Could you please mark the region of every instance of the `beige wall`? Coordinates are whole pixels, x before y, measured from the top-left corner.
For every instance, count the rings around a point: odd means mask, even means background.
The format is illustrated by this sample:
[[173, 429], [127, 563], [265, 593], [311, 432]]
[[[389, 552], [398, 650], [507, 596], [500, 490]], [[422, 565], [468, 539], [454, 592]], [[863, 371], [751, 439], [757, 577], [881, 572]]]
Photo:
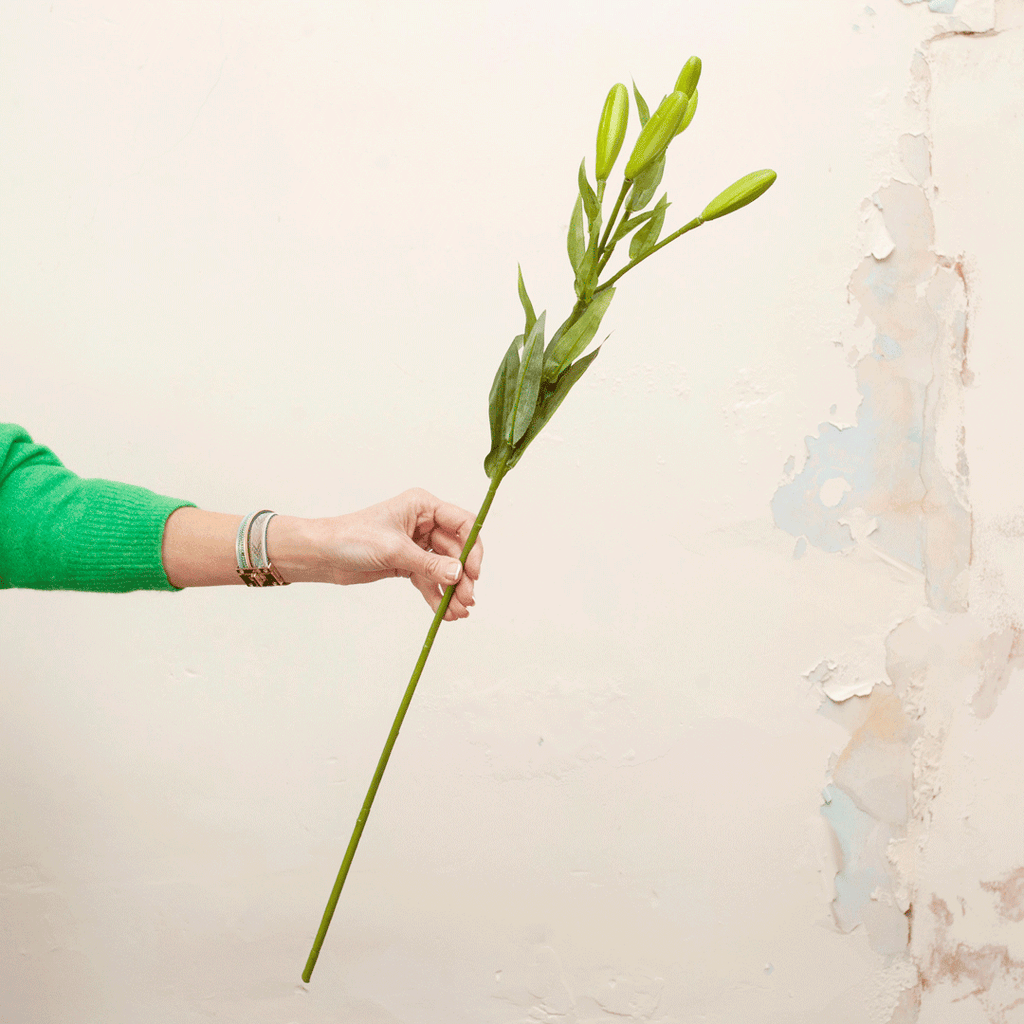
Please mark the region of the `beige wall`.
[[0, 1020], [14, 1024], [189, 1024], [212, 1019], [260, 1024], [572, 1024], [773, 1021], [801, 1024], [1020, 1024], [1024, 1019], [1024, 849], [1020, 792], [1024, 602], [1018, 299], [1024, 153], [1024, 4], [1019, 0], [726, 3], [466, 2], [0, 3], [0, 310], [2, 419], [20, 423], [82, 475], [128, 480], [226, 512], [265, 506], [308, 516], [355, 510], [416, 484], [473, 509], [486, 491], [487, 388], [519, 321], [517, 262], [538, 307], [560, 322], [572, 293], [563, 237], [606, 89], [631, 77], [656, 102], [691, 52], [704, 58], [699, 114], [668, 162], [669, 224], [681, 224], [741, 173], [772, 166], [780, 177], [765, 199], [676, 243], [625, 279], [604, 324], [613, 332], [599, 360], [501, 490], [485, 529], [486, 562], [472, 619], [443, 629], [398, 743], [311, 985], [298, 978], [355, 816], [430, 617], [404, 581], [364, 589], [218, 590], [117, 596], [9, 591], [0, 596]]

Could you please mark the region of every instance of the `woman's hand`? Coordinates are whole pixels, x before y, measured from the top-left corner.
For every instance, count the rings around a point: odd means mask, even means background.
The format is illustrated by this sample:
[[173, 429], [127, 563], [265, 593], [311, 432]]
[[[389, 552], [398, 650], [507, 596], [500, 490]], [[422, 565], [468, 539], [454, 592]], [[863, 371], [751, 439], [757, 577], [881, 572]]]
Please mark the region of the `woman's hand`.
[[[396, 576], [408, 577], [436, 612], [448, 584], [459, 581], [444, 618], [448, 621], [466, 617], [474, 602], [474, 585], [480, 574], [483, 549], [478, 537], [462, 571], [458, 558], [475, 519], [470, 512], [442, 501], [421, 488], [415, 488], [361, 511], [331, 518], [313, 519], [276, 515], [270, 520], [267, 535], [267, 554], [286, 582], [365, 583]], [[164, 569], [172, 586], [183, 587], [242, 584], [236, 571], [235, 540], [242, 517], [183, 506], [171, 514], [165, 526], [162, 551]]]
[[[480, 574], [483, 550], [479, 537], [467, 558], [464, 572], [458, 558], [473, 525], [474, 515], [459, 507], [442, 501], [422, 488], [412, 488], [395, 497], [355, 513], [315, 521], [327, 581], [345, 585], [370, 582], [397, 576], [409, 578], [435, 612], [439, 607], [445, 588], [457, 580], [457, 585], [445, 616], [446, 621], [467, 617], [474, 602], [474, 585]], [[277, 518], [271, 520], [268, 550], [274, 562], [273, 531]]]

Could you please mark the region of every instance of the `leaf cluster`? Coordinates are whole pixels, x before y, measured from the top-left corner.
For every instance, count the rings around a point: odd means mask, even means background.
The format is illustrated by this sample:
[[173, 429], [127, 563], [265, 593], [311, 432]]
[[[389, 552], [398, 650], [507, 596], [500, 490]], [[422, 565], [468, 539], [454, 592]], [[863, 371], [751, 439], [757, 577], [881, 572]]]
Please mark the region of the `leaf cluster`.
[[[587, 176], [584, 159], [577, 173], [577, 194], [567, 234], [567, 252], [574, 276], [575, 307], [545, 345], [545, 311], [537, 317], [519, 269], [518, 289], [525, 316], [525, 330], [514, 339], [497, 369], [489, 396], [491, 447], [483, 465], [488, 476], [503, 475], [516, 463], [596, 357], [600, 347], [585, 355], [615, 294], [614, 282], [649, 256], [693, 228], [738, 210], [760, 196], [776, 180], [774, 170], [756, 171], [735, 182], [706, 205], [702, 213], [665, 238], [661, 237], [669, 204], [667, 191], [651, 206], [663, 178], [669, 145], [692, 123], [697, 107], [701, 60], [692, 56], [684, 65], [672, 90], [653, 112], [633, 81], [633, 95], [641, 128], [628, 161], [620, 192], [606, 222], [602, 210], [606, 179], [620, 151], [626, 133], [629, 111], [628, 90], [620, 83], [611, 88], [599, 122], [595, 164], [598, 176], [595, 190]], [[629, 261], [605, 281], [600, 280], [619, 242], [629, 238]]]

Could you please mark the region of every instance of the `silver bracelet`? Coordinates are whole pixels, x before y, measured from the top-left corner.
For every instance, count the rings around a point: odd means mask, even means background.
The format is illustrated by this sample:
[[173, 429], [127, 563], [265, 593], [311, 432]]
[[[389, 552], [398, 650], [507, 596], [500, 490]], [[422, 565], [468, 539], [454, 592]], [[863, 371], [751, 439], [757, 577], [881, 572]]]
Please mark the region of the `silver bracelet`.
[[277, 513], [270, 510], [262, 509], [251, 513], [241, 521], [236, 539], [237, 573], [247, 586], [269, 586], [290, 585], [270, 562], [267, 552], [267, 529], [270, 521]]

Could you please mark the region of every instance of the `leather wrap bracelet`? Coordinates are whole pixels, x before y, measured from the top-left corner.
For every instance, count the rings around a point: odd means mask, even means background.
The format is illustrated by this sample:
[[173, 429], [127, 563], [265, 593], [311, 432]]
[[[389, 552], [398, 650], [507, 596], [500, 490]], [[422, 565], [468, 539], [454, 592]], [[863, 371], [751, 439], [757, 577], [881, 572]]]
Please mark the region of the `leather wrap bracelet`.
[[237, 573], [247, 586], [277, 586], [290, 585], [270, 562], [267, 550], [267, 529], [270, 521], [277, 513], [271, 510], [262, 509], [251, 513], [242, 519], [236, 538]]

